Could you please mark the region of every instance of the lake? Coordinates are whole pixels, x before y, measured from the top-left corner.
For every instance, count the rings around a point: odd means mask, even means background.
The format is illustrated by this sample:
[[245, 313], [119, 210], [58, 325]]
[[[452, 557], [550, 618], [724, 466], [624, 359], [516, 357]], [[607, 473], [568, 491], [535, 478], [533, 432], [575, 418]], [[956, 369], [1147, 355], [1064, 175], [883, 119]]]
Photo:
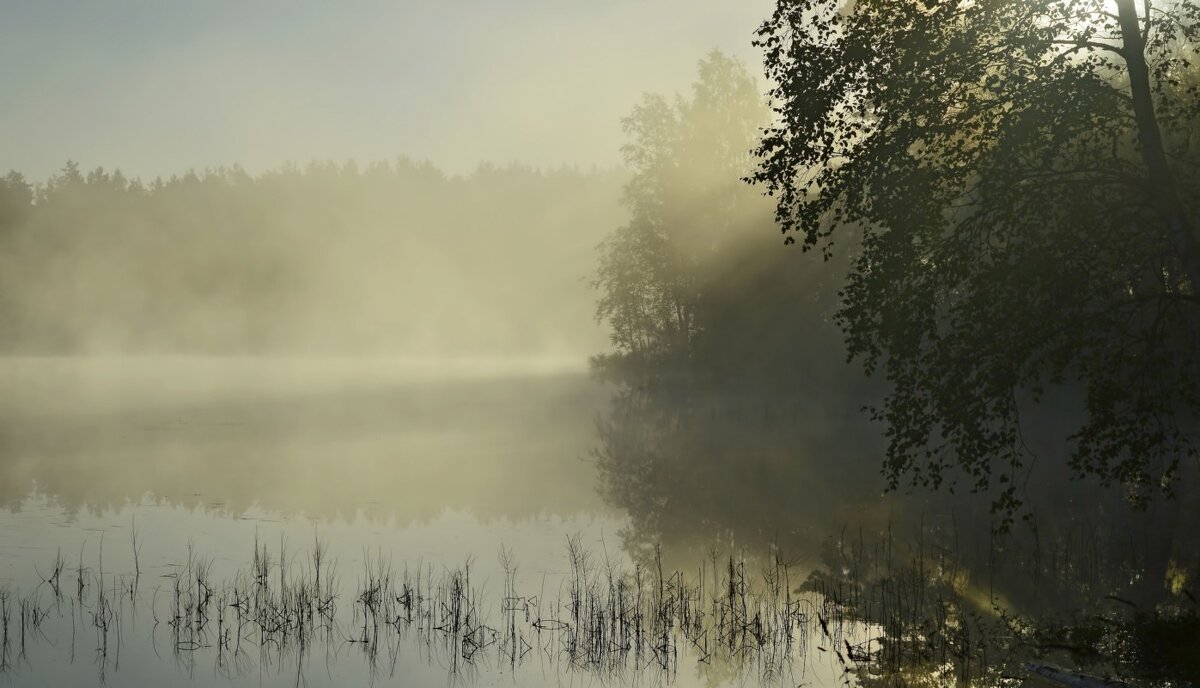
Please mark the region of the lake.
[[0, 683], [11, 685], [368, 685], [591, 685], [596, 683], [673, 685], [826, 684], [840, 680], [843, 669], [817, 632], [818, 602], [794, 591], [802, 577], [761, 547], [651, 560], [625, 545], [630, 516], [602, 497], [596, 460], [597, 420], [606, 410], [612, 390], [590, 379], [581, 360], [415, 360], [145, 357], [141, 358], [11, 358], [0, 361]]

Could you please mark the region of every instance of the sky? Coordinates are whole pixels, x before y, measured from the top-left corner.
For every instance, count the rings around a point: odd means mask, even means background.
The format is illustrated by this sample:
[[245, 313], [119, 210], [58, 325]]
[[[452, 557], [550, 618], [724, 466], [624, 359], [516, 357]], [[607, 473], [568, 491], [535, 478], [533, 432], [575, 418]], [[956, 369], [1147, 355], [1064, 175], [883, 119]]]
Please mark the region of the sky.
[[700, 58], [713, 48], [740, 57], [757, 73], [761, 54], [750, 45], [754, 29], [772, 10], [770, 0], [0, 0], [0, 171], [14, 169], [41, 181], [72, 159], [88, 170], [100, 166], [145, 179], [237, 163], [251, 172], [316, 159], [371, 161], [404, 156], [429, 161], [452, 173], [470, 172], [482, 161], [500, 164], [607, 166], [620, 164], [621, 119], [645, 92], [686, 92]]

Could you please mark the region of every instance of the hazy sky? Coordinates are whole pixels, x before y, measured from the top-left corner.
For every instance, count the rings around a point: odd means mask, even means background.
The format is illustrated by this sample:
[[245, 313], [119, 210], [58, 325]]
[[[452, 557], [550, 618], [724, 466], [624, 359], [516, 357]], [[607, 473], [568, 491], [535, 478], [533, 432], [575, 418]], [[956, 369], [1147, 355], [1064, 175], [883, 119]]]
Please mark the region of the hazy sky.
[[428, 159], [451, 171], [470, 171], [479, 161], [610, 165], [619, 161], [620, 119], [645, 91], [668, 92], [686, 89], [703, 54], [716, 47], [756, 65], [760, 54], [749, 45], [754, 29], [772, 8], [767, 0], [0, 0], [0, 172], [15, 168], [40, 181], [71, 157], [87, 169], [101, 165], [144, 178], [239, 162], [252, 171], [317, 158], [372, 160], [404, 155]]

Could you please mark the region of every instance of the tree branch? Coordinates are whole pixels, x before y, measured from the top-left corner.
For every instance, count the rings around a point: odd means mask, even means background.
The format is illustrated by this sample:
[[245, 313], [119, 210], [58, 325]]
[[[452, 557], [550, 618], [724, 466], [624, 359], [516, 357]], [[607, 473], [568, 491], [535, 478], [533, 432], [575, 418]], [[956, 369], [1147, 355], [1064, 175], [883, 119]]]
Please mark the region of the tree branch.
[[1087, 40], [1077, 39], [1056, 39], [1049, 42], [1057, 45], [1067, 45], [1079, 48], [1090, 48], [1098, 50], [1103, 50], [1115, 53], [1123, 58], [1125, 57], [1125, 52], [1119, 47], [1114, 45]]

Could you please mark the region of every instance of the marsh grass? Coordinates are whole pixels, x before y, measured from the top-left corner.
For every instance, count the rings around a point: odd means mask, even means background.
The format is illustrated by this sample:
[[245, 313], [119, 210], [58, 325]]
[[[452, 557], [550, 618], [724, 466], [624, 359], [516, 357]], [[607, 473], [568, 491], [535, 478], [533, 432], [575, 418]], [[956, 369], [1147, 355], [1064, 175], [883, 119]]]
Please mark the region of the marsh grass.
[[40, 587], [24, 595], [20, 595], [8, 586], [0, 586], [0, 678], [15, 671], [25, 659], [29, 644], [45, 637], [42, 627], [50, 612], [48, 605], [41, 596]]
[[6, 586], [0, 588], [0, 675], [6, 675], [13, 670], [10, 631], [12, 619], [12, 591]]
[[[451, 566], [421, 561], [396, 563], [380, 549], [364, 551], [355, 574], [345, 580], [326, 543], [316, 536], [305, 552], [282, 539], [274, 548], [256, 536], [244, 564], [217, 564], [188, 544], [184, 558], [168, 568], [150, 597], [155, 653], [166, 647], [182, 671], [192, 672], [210, 662], [219, 676], [238, 677], [252, 671], [295, 671], [298, 683], [314, 650], [330, 661], [357, 654], [377, 677], [396, 675], [402, 648], [412, 648], [425, 663], [444, 668], [449, 675], [465, 679], [485, 671], [516, 673], [525, 665], [610, 679], [649, 672], [672, 679], [685, 665], [726, 675], [750, 675], [761, 681], [791, 680], [801, 672], [818, 605], [813, 596], [796, 593], [791, 568], [780, 555], [759, 563], [714, 552], [707, 562], [690, 571], [670, 570], [659, 552], [649, 561], [635, 562], [586, 548], [578, 537], [566, 538], [564, 573], [523, 576], [512, 552], [501, 548], [492, 578], [481, 576], [473, 558]], [[60, 552], [42, 581], [71, 619], [71, 652], [74, 659], [77, 629], [95, 631], [94, 653], [101, 676], [119, 666], [122, 625], [136, 618], [140, 566], [124, 577], [105, 570], [102, 542], [91, 567], [80, 549], [74, 596], [63, 595], [59, 582], [67, 566]], [[51, 607], [39, 593], [21, 597], [9, 588], [0, 588], [0, 667], [13, 667], [9, 646], [20, 656]], [[136, 553], [140, 543], [131, 525], [130, 544]]]
[[[301, 684], [310, 658], [365, 661], [373, 678], [394, 677], [417, 658], [464, 681], [485, 672], [517, 674], [524, 667], [624, 682], [649, 673], [669, 682], [683, 671], [709, 673], [714, 681], [802, 685], [814, 662], [822, 662], [848, 685], [1002, 685], [1017, 680], [1019, 662], [1052, 654], [1060, 659], [1117, 645], [1154, 650], [1155, 633], [1196, 634], [1195, 617], [1183, 615], [1164, 625], [1147, 618], [1143, 628], [1119, 624], [1111, 613], [1088, 627], [1061, 625], [1020, 615], [991, 584], [992, 571], [970, 567], [965, 554], [939, 538], [899, 540], [888, 533], [875, 538], [861, 533], [830, 541], [821, 569], [801, 572], [776, 548], [760, 559], [713, 550], [687, 570], [672, 569], [659, 549], [633, 559], [586, 547], [579, 537], [566, 537], [563, 572], [524, 575], [511, 551], [501, 548], [490, 578], [471, 558], [454, 565], [395, 561], [381, 549], [364, 550], [349, 575], [318, 536], [304, 549], [282, 539], [273, 547], [257, 536], [243, 562], [214, 562], [189, 544], [184, 557], [170, 568], [150, 600], [155, 648], [165, 645], [181, 669], [191, 672], [208, 662], [217, 674], [231, 679], [262, 671], [293, 671]], [[74, 598], [64, 595], [58, 584], [67, 568], [60, 552], [32, 594], [0, 586], [0, 671], [14, 671], [52, 609], [70, 608], [73, 655], [76, 625], [95, 630], [95, 655], [101, 675], [119, 666], [123, 625], [136, 617], [138, 570], [124, 577], [105, 571], [102, 544], [90, 569], [81, 550]], [[1046, 544], [1039, 557], [1046, 569], [1027, 573], [1044, 581], [1069, 558]]]

